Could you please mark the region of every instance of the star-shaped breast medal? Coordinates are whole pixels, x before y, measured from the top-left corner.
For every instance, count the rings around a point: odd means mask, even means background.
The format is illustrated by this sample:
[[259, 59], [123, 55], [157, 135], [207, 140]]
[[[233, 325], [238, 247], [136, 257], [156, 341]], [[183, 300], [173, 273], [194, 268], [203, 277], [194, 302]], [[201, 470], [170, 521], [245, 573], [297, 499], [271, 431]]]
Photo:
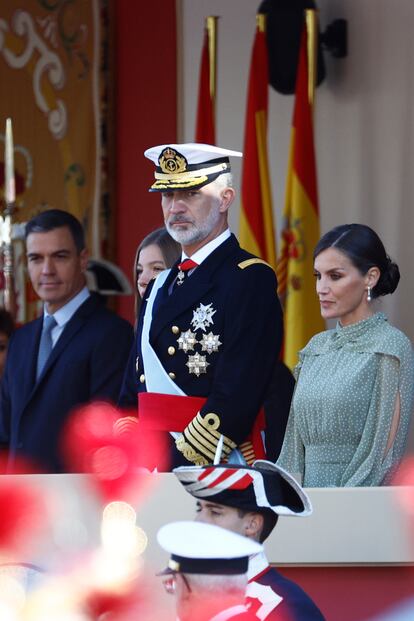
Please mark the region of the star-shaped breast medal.
[[195, 374], [198, 378], [201, 374], [205, 374], [207, 371], [207, 367], [210, 363], [206, 362], [206, 356], [201, 355], [197, 353], [193, 355], [190, 355], [187, 363], [186, 364], [188, 367], [190, 374]]
[[207, 326], [214, 324], [212, 318], [216, 311], [212, 307], [212, 303], [205, 305], [201, 304], [197, 309], [193, 311], [193, 318], [190, 322], [195, 330], [200, 329], [205, 332]]
[[191, 330], [187, 330], [189, 331], [181, 332], [180, 336], [177, 340], [178, 346], [179, 344], [179, 348], [185, 352], [194, 350], [194, 346], [198, 343], [195, 333], [191, 332]]
[[218, 351], [219, 347], [222, 343], [218, 340], [220, 335], [214, 335], [211, 331], [210, 333], [202, 335], [202, 339], [200, 342], [203, 351], [205, 351], [209, 354], [211, 354]]

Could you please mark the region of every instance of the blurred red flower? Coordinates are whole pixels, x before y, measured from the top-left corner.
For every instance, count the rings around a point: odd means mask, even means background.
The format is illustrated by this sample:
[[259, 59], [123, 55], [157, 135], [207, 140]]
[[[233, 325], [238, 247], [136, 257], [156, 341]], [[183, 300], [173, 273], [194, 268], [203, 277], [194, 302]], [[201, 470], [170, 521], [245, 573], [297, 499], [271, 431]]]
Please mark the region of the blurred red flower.
[[166, 448], [162, 434], [143, 433], [139, 424], [130, 426], [127, 433], [119, 433], [116, 422], [120, 417], [118, 410], [109, 404], [97, 402], [81, 408], [71, 416], [63, 433], [62, 452], [68, 469], [73, 472], [93, 474], [93, 480], [105, 502], [117, 500], [133, 503], [141, 496], [152, 478], [148, 476], [148, 471], [165, 466]]

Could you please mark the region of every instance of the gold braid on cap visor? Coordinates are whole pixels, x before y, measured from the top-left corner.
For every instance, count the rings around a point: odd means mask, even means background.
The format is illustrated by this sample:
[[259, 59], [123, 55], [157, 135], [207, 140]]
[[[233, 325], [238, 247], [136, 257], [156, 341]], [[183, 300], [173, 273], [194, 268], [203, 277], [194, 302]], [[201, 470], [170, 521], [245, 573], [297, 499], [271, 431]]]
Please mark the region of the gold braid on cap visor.
[[224, 162], [216, 165], [195, 170], [177, 173], [169, 173], [155, 172], [154, 176], [156, 180], [150, 189], [168, 189], [172, 187], [176, 189], [185, 189], [207, 183], [212, 175], [218, 175], [231, 170], [230, 164]]

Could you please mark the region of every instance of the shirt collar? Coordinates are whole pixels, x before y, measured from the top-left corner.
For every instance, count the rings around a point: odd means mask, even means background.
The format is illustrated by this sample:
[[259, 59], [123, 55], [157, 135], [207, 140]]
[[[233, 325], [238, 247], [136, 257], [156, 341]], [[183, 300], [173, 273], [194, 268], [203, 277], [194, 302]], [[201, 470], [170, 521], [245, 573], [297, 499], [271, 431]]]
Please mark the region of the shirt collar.
[[264, 552], [260, 552], [256, 554], [251, 556], [250, 556], [249, 560], [248, 571], [247, 573], [249, 582], [269, 567], [269, 564], [266, 556]]
[[[59, 327], [66, 324], [71, 318], [78, 309], [83, 303], [91, 294], [85, 285], [80, 292], [62, 307], [56, 311], [53, 315]], [[44, 316], [50, 315], [49, 314], [44, 307]]]
[[[190, 258], [194, 261], [199, 265], [220, 245], [230, 237], [231, 233], [229, 228], [228, 228], [218, 236], [206, 244], [194, 253]], [[188, 258], [183, 251], [182, 255], [181, 262]]]

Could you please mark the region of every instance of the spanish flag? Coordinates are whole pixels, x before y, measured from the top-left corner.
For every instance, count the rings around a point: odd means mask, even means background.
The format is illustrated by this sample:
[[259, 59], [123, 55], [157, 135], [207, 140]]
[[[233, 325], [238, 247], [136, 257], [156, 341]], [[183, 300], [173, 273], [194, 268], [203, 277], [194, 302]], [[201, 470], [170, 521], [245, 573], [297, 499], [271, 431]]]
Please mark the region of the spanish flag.
[[217, 17], [213, 16], [208, 16], [206, 21], [200, 67], [199, 85], [197, 111], [195, 138], [196, 142], [215, 145], [215, 108], [216, 86], [216, 47], [217, 25]]
[[257, 18], [257, 28], [253, 47], [249, 78], [244, 143], [241, 191], [241, 209], [239, 239], [242, 247], [267, 261], [272, 267], [276, 269], [276, 254], [270, 181], [269, 177], [267, 139], [268, 93], [268, 55], [265, 34], [265, 15], [259, 14]]
[[278, 291], [285, 310], [284, 362], [292, 369], [298, 361], [298, 353], [315, 333], [322, 331], [324, 327], [316, 294], [313, 273], [313, 251], [320, 234], [316, 166], [313, 133], [313, 121], [308, 82], [308, 65], [307, 30], [304, 26], [300, 48], [289, 158], [284, 215], [284, 224], [281, 237], [281, 249], [277, 267], [279, 287]]

